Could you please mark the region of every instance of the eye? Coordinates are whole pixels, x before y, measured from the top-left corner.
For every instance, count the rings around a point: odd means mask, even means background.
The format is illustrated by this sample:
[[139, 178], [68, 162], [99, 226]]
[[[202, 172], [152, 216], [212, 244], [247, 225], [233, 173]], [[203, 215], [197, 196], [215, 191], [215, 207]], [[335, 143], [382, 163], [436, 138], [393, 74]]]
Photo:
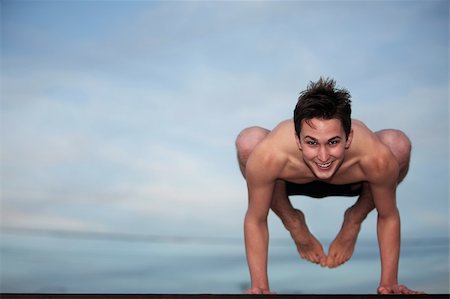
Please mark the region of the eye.
[[340, 141], [338, 140], [333, 140], [329, 141], [330, 146], [331, 145], [335, 145], [339, 144]]
[[310, 140], [306, 142], [308, 143], [306, 144], [311, 145], [315, 145], [318, 143], [315, 141]]

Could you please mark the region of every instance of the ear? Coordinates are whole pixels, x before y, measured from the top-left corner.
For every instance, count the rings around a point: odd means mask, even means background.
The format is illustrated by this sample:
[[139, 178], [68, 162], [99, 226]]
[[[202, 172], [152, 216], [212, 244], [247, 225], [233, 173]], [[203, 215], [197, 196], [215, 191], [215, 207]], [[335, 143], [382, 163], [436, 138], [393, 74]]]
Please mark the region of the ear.
[[352, 142], [353, 136], [353, 130], [352, 128], [347, 138], [345, 146], [345, 149], [349, 149]]
[[297, 148], [298, 147], [301, 152], [302, 150], [302, 146], [300, 141], [299, 136], [298, 137], [296, 133], [293, 135], [295, 135], [295, 139], [297, 144]]

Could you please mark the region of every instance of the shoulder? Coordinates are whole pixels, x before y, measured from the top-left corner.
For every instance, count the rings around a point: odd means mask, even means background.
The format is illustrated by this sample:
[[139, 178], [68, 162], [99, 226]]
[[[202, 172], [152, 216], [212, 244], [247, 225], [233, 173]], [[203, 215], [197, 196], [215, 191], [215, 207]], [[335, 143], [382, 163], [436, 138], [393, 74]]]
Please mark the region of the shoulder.
[[288, 133], [295, 132], [294, 123], [292, 119], [286, 119], [288, 120], [281, 121], [272, 131], [272, 132], [277, 133]]
[[372, 131], [367, 127], [365, 123], [360, 120], [356, 119], [352, 119], [352, 129], [354, 130], [368, 133], [368, 132], [372, 133]]
[[272, 142], [269, 140], [263, 140], [254, 150], [250, 156], [247, 162], [246, 169], [246, 178], [251, 181], [256, 180], [261, 180], [268, 181], [275, 180], [278, 176], [285, 163], [284, 162], [283, 155], [274, 149]]
[[372, 144], [370, 150], [366, 156], [361, 159], [361, 164], [362, 168], [366, 174], [369, 182], [379, 184], [396, 184], [397, 178], [398, 180], [399, 166], [397, 160], [388, 147], [379, 141]]
[[389, 148], [383, 143], [381, 141], [376, 134], [369, 129], [363, 122], [352, 118], [352, 126], [354, 137], [353, 144], [356, 155], [360, 156], [360, 165], [369, 181], [374, 182], [380, 182], [393, 180], [396, 181], [398, 177], [399, 166], [395, 157]]
[[274, 128], [265, 139], [259, 143], [251, 154], [247, 162], [246, 169], [246, 176], [247, 180], [276, 180], [287, 163], [287, 156], [286, 143], [292, 142], [291, 139], [295, 141], [294, 136], [290, 137], [291, 127], [293, 128], [293, 121], [283, 121]]

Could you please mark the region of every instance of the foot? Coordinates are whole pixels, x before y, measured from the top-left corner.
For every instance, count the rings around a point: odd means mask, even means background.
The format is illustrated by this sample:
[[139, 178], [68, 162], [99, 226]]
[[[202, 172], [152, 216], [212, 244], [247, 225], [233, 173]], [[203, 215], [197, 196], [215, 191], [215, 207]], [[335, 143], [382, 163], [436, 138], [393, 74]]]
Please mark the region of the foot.
[[307, 226], [305, 220], [304, 214], [300, 211], [296, 210], [297, 214], [297, 218], [295, 222], [291, 226], [287, 225], [285, 226], [289, 231], [296, 245], [298, 251], [301, 257], [313, 263], [318, 264], [325, 266], [327, 258], [326, 257], [322, 246], [320, 242], [312, 235]]
[[343, 225], [340, 231], [330, 246], [326, 264], [327, 267], [332, 268], [338, 267], [348, 261], [351, 257], [353, 253], [358, 235], [360, 230], [361, 224], [352, 220], [351, 213], [351, 208], [345, 212]]

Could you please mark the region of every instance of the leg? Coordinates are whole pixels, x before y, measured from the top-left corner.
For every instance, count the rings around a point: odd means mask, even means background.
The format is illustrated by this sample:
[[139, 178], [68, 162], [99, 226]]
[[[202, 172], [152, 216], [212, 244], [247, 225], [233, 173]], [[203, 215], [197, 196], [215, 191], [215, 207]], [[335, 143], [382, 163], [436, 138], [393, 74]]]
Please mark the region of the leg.
[[[356, 203], [345, 212], [343, 225], [340, 231], [330, 247], [327, 262], [327, 267], [336, 267], [344, 263], [349, 260], [353, 253], [359, 231], [362, 223], [367, 216], [375, 207], [369, 185], [364, 182], [361, 194]], [[383, 130], [376, 133], [381, 142], [389, 148], [399, 163], [400, 169], [398, 180], [398, 184], [406, 177], [409, 167], [411, 148], [411, 143], [409, 139], [403, 132], [396, 130]]]
[[[276, 182], [273, 193], [271, 208], [281, 220], [286, 228], [291, 234], [296, 244], [298, 251], [303, 258], [315, 263], [326, 263], [326, 258], [322, 247], [318, 240], [310, 233], [305, 221], [304, 215], [301, 211], [294, 209], [289, 200], [286, 190], [285, 182], [280, 180]], [[266, 129], [258, 127], [250, 127], [242, 131], [237, 138], [236, 143], [237, 153], [240, 170], [245, 178], [245, 168], [247, 161], [253, 150], [270, 132]]]
[[235, 143], [237, 152], [237, 156], [240, 170], [245, 179], [245, 167], [248, 159], [250, 155], [254, 149], [270, 132], [269, 130], [259, 127], [254, 127], [250, 127], [245, 129], [241, 131], [237, 138]]
[[375, 133], [384, 145], [385, 144], [391, 151], [396, 158], [399, 164], [400, 170], [398, 181], [398, 184], [401, 183], [408, 173], [410, 161], [412, 146], [410, 140], [406, 134], [399, 130], [387, 129]]
[[279, 180], [276, 184], [274, 190], [271, 207], [274, 212], [281, 220], [285, 227], [290, 233], [296, 245], [297, 250], [302, 258], [314, 263], [325, 266], [327, 259], [323, 247], [310, 231], [306, 223], [305, 217], [303, 212], [293, 207], [287, 194], [286, 187], [286, 182]]
[[363, 182], [361, 194], [355, 204], [346, 210], [344, 214], [344, 220], [341, 228], [335, 239], [330, 246], [326, 265], [330, 268], [334, 268], [344, 263], [350, 259], [353, 253], [356, 242], [362, 223], [367, 216], [375, 207], [373, 201], [369, 184]]

